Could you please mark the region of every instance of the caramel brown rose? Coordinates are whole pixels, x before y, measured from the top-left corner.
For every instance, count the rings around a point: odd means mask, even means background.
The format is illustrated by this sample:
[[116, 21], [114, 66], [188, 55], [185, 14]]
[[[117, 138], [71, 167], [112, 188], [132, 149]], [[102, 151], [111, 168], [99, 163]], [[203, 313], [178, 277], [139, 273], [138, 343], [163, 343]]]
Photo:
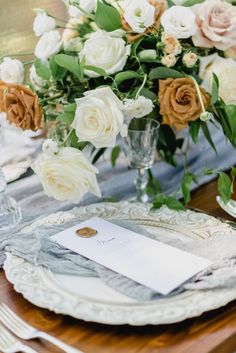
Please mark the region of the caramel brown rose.
[[[174, 127], [178, 130], [185, 128], [189, 122], [197, 120], [200, 116], [202, 112], [200, 101], [198, 95], [194, 82], [191, 78], [180, 78], [174, 79], [170, 78], [163, 80], [159, 80], [159, 90], [160, 112], [163, 118], [163, 123]], [[201, 92], [203, 103], [206, 109], [210, 105], [210, 97], [202, 87], [199, 87]]]
[[[143, 33], [129, 33], [127, 36], [128, 42], [131, 43], [135, 42], [145, 34], [150, 33], [159, 29], [160, 27], [160, 20], [162, 15], [167, 8], [168, 8], [166, 0], [148, 0], [149, 4], [155, 7], [155, 12], [154, 16], [155, 20], [153, 25], [146, 29], [147, 30]], [[132, 29], [125, 19], [123, 16], [122, 21], [122, 29], [128, 32], [132, 32]]]
[[30, 130], [35, 131], [40, 127], [42, 114], [41, 108], [38, 101], [38, 97], [28, 88], [22, 85], [17, 85], [11, 84], [13, 85], [7, 85], [7, 90], [6, 88], [4, 96], [5, 106], [5, 110], [7, 114], [7, 118], [9, 122], [15, 125], [23, 130]]
[[6, 82], [5, 84], [3, 81], [0, 81], [0, 112], [5, 112], [5, 99], [4, 95], [7, 88]]

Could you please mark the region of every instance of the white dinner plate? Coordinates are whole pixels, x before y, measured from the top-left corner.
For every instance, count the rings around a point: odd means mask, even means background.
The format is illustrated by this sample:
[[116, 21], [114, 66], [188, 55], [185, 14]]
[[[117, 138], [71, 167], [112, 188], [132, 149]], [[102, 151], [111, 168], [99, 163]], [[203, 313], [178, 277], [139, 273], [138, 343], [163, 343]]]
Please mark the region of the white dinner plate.
[[[166, 324], [178, 322], [185, 319], [198, 316], [205, 312], [225, 305], [236, 298], [236, 289], [219, 289], [199, 291], [187, 291], [175, 296], [150, 302], [139, 302], [119, 293], [108, 287], [98, 278], [69, 276], [70, 275], [57, 275], [42, 267], [36, 267], [24, 260], [8, 253], [4, 268], [8, 280], [13, 284], [16, 291], [22, 293], [24, 297], [37, 306], [49, 309], [57, 313], [66, 314], [82, 320], [115, 325], [126, 324], [135, 325], [158, 324]], [[213, 217], [204, 214], [191, 211], [177, 212], [164, 207], [155, 211], [150, 211], [150, 205], [123, 202], [119, 203], [101, 203], [79, 208], [72, 211], [57, 213], [34, 223], [25, 229], [29, 232], [43, 224], [62, 224], [75, 217], [85, 220], [97, 216], [107, 219], [113, 219], [130, 220], [143, 227], [154, 234], [157, 239], [164, 241], [168, 238], [177, 237], [184, 241], [191, 239], [205, 239], [220, 234], [236, 234], [230, 226]]]

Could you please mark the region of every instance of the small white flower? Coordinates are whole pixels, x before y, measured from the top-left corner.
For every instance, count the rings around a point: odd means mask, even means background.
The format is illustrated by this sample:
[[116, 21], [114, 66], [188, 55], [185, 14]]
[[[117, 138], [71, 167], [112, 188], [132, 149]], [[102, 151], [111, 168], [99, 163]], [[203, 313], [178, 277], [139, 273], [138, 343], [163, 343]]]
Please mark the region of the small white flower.
[[165, 11], [162, 16], [161, 19], [161, 23], [164, 28], [165, 32], [174, 37], [178, 39], [183, 39], [188, 38], [195, 34], [197, 29], [196, 26], [195, 19], [195, 15], [191, 9], [187, 7], [181, 6], [172, 6], [172, 7]]
[[87, 192], [91, 192], [100, 198], [101, 194], [96, 177], [97, 169], [90, 163], [81, 151], [70, 147], [60, 148], [57, 154], [43, 153], [38, 157], [31, 167], [41, 180], [45, 193], [49, 196], [61, 201], [69, 201], [77, 203]]
[[163, 65], [168, 67], [172, 67], [176, 64], [177, 60], [176, 56], [173, 54], [167, 54], [169, 55], [165, 55], [161, 60], [161, 61]]
[[47, 32], [42, 35], [37, 44], [34, 52], [36, 57], [42, 60], [46, 60], [55, 54], [56, 54], [60, 51], [62, 43], [61, 38], [59, 32], [54, 30], [54, 31]]
[[71, 5], [69, 8], [68, 12], [70, 17], [78, 18], [86, 14], [87, 13], [89, 14], [96, 10], [96, 0], [79, 0], [78, 4], [80, 8], [79, 8], [76, 6]]
[[45, 140], [43, 144], [42, 149], [43, 152], [48, 154], [53, 155], [57, 154], [59, 150], [59, 147], [57, 142], [51, 139], [46, 139], [48, 140]]
[[125, 9], [124, 14], [124, 18], [130, 26], [134, 32], [141, 33], [145, 32], [145, 30], [149, 27], [154, 24], [155, 18], [155, 7], [150, 4], [147, 0], [134, 0], [130, 1]]
[[126, 119], [129, 121], [134, 118], [141, 118], [151, 113], [153, 109], [153, 102], [149, 99], [143, 96], [138, 96], [138, 98], [134, 99], [124, 99], [123, 105], [124, 103], [123, 111]]
[[55, 19], [49, 16], [44, 12], [39, 12], [41, 13], [38, 13], [34, 20], [33, 25], [33, 30], [36, 36], [40, 36], [46, 32], [48, 32], [55, 29], [56, 27], [56, 23]]
[[34, 89], [40, 92], [43, 91], [43, 90], [47, 83], [47, 81], [42, 78], [41, 77], [37, 75], [36, 70], [34, 65], [32, 65], [30, 69], [30, 75], [29, 75], [31, 83]]
[[186, 67], [191, 68], [196, 64], [198, 60], [198, 56], [194, 53], [192, 52], [191, 52], [184, 54], [184, 55], [182, 59], [183, 62]]
[[24, 79], [24, 66], [21, 61], [20, 61], [16, 59], [12, 59], [8, 57], [5, 57], [0, 65], [0, 79], [5, 82], [8, 83], [22, 83]]
[[[130, 45], [126, 45], [126, 42], [121, 38], [111, 37], [109, 33], [101, 30], [99, 30], [91, 34], [90, 38], [84, 43], [84, 46], [79, 55], [81, 61], [85, 63], [85, 65], [91, 65], [100, 68], [104, 70], [109, 74], [113, 74], [118, 72], [122, 70], [126, 64], [127, 58], [130, 54]], [[97, 77], [100, 75], [98, 73], [91, 71], [85, 70], [85, 74], [90, 77]]]
[[200, 116], [200, 120], [204, 122], [206, 122], [214, 118], [213, 114], [211, 112], [205, 111], [206, 112], [202, 112]]
[[79, 141], [87, 141], [92, 143], [96, 148], [111, 147], [115, 147], [116, 138], [119, 133], [123, 136], [127, 134], [127, 127], [124, 123], [124, 116], [122, 110], [122, 103], [113, 92], [109, 86], [92, 90], [84, 93], [85, 97], [80, 98], [76, 100], [77, 107], [74, 120], [72, 126], [75, 130]]

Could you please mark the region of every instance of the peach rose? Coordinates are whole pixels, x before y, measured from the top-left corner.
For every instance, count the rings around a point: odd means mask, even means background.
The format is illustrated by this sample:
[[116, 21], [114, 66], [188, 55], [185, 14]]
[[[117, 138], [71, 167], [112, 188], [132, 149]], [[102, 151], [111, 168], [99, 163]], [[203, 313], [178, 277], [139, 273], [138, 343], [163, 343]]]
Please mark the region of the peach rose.
[[[162, 15], [167, 8], [168, 7], [167, 4], [166, 0], [148, 0], [149, 4], [155, 7], [155, 13], [154, 15], [155, 21], [153, 25], [147, 29], [144, 33], [149, 33], [153, 31], [155, 28], [155, 30], [160, 28], [160, 20]], [[144, 35], [143, 33], [129, 33], [127, 36], [128, 42], [130, 42], [131, 43], [136, 41]], [[132, 30], [128, 23], [127, 22], [123, 16], [122, 21], [122, 27], [125, 31], [132, 32]]]
[[3, 95], [4, 107], [9, 122], [14, 124], [23, 130], [30, 130], [35, 131], [40, 127], [42, 114], [41, 108], [38, 101], [38, 97], [28, 88], [22, 85], [13, 84], [11, 85], [6, 85]]
[[236, 45], [232, 47], [231, 47], [224, 52], [224, 54], [226, 58], [230, 58], [236, 60]]
[[[179, 78], [175, 79], [170, 78], [163, 80], [159, 80], [159, 90], [160, 112], [163, 118], [163, 123], [174, 127], [178, 130], [185, 128], [189, 122], [197, 120], [200, 116], [202, 112], [201, 106], [195, 85], [191, 78]], [[210, 97], [203, 88], [200, 88], [204, 105], [206, 109], [210, 102]]]
[[179, 41], [179, 40], [172, 36], [171, 36], [167, 33], [163, 32], [161, 39], [164, 44], [165, 44], [164, 51], [166, 54], [170, 54], [177, 55], [181, 53], [182, 49], [181, 45]]
[[203, 47], [210, 48], [214, 47], [220, 50], [226, 50], [235, 45], [236, 45], [236, 7], [231, 4], [221, 0], [207, 0], [202, 3], [194, 6], [193, 5], [192, 9], [196, 16], [197, 32], [192, 38], [194, 45], [199, 47]]

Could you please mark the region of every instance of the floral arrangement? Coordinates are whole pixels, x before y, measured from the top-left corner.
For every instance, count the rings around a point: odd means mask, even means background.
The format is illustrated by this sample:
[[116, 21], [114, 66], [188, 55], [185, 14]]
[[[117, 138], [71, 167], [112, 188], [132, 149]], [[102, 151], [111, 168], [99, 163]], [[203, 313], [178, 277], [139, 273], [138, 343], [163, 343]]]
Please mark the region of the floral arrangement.
[[[34, 51], [35, 59], [29, 71], [30, 82], [26, 83], [25, 66], [29, 64], [6, 55], [0, 60], [0, 111], [6, 112], [8, 121], [23, 129], [38, 130], [46, 120], [52, 127], [51, 138], [47, 139], [43, 146], [43, 152], [33, 164], [34, 172], [39, 175], [46, 193], [59, 200], [69, 200], [77, 202], [89, 191], [100, 197], [99, 187], [96, 178], [97, 169], [88, 159], [83, 150], [91, 145], [93, 163], [97, 161], [106, 148], [112, 148], [112, 164], [118, 158], [120, 150], [118, 136], [124, 137], [127, 133], [127, 128], [131, 120], [146, 116], [161, 123], [157, 150], [160, 157], [172, 165], [176, 165], [175, 152], [181, 148], [183, 141], [178, 132], [185, 129], [194, 143], [198, 144], [198, 137], [200, 130], [216, 151], [209, 127], [210, 123], [218, 125], [232, 144], [236, 147], [236, 79], [236, 8], [232, 1], [214, 0], [67, 0], [70, 19], [65, 23], [39, 8], [32, 28], [39, 39]], [[150, 186], [156, 197], [156, 208], [165, 203], [176, 208], [181, 207], [181, 203], [173, 203], [173, 198], [161, 195], [152, 176]], [[224, 173], [217, 171], [219, 175], [219, 188], [225, 202], [230, 198], [232, 180]], [[189, 186], [196, 178], [185, 165], [182, 186], [183, 196], [186, 203], [190, 200]]]

